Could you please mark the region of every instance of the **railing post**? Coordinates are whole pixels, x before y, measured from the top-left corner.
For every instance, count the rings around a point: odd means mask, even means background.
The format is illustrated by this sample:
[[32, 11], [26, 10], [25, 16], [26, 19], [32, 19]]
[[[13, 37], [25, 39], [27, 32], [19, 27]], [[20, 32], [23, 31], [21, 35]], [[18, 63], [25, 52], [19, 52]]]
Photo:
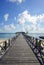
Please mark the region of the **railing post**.
[[5, 43], [4, 49], [6, 50], [7, 46], [6, 40]]
[[37, 47], [38, 39], [36, 37], [35, 41], [36, 41], [34, 45], [35, 47], [35, 53], [37, 53]]

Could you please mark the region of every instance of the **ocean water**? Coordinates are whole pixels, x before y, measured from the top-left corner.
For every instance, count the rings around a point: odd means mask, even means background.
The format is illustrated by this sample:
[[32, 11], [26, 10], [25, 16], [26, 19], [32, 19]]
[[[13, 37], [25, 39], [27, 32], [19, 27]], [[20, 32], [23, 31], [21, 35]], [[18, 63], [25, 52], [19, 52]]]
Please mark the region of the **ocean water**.
[[[16, 36], [15, 33], [0, 33], [0, 39], [8, 38], [12, 38], [12, 37]], [[30, 33], [27, 35], [32, 36], [38, 38], [40, 37], [38, 36], [44, 36], [44, 33]]]
[[27, 35], [32, 36], [36, 38], [39, 38], [39, 36], [44, 36], [44, 33], [30, 33]]
[[0, 39], [7, 39], [11, 38], [15, 36], [15, 33], [0, 33]]

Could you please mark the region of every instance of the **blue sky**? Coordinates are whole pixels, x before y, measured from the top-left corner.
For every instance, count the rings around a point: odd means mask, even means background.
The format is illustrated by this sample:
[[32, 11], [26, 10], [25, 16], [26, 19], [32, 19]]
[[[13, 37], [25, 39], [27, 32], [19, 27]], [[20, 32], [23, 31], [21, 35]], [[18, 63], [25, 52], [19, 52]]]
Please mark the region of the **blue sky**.
[[30, 33], [44, 33], [44, 0], [0, 0], [0, 33], [5, 33], [3, 32], [10, 33], [8, 32], [13, 33], [19, 31], [26, 31], [24, 32], [28, 31]]

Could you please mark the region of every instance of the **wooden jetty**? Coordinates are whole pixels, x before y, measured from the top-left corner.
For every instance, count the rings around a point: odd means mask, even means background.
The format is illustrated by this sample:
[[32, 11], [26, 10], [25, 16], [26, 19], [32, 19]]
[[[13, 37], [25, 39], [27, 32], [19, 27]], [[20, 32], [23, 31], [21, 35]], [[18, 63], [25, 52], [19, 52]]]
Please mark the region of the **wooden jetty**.
[[19, 36], [15, 39], [17, 40], [13, 40], [11, 43], [11, 45], [9, 49], [4, 55], [2, 58], [1, 60], [0, 58], [0, 65], [40, 65], [40, 64], [38, 60], [34, 54], [32, 50], [26, 41], [25, 37], [21, 34], [19, 34]]

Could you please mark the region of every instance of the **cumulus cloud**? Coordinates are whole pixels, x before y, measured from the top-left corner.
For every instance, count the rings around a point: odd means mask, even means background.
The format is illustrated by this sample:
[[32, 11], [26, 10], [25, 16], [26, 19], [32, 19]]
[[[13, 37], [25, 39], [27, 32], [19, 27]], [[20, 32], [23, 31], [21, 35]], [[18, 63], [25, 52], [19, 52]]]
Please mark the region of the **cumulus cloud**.
[[16, 0], [20, 3], [22, 3], [24, 1], [22, 0]]
[[18, 20], [19, 24], [25, 24], [23, 23], [27, 22], [35, 24], [39, 21], [40, 22], [44, 22], [44, 14], [38, 15], [39, 16], [35, 15], [32, 16], [27, 9], [26, 11], [25, 9], [25, 11], [19, 14], [18, 16]]
[[[31, 25], [26, 25], [24, 29], [28, 28], [27, 29], [29, 32], [29, 30], [32, 31], [38, 31], [39, 30], [38, 23], [38, 22], [41, 23], [39, 22], [44, 22], [44, 13], [39, 15], [31, 15], [28, 10], [25, 10], [25, 11], [19, 14], [17, 19], [18, 23], [18, 24], [23, 25], [26, 23], [29, 23]], [[42, 30], [43, 30], [43, 29], [42, 28]]]
[[31, 32], [29, 33], [33, 32], [38, 31], [36, 25], [31, 25], [33, 24], [29, 25], [30, 24], [26, 25], [23, 27], [26, 33], [27, 32]]
[[10, 31], [15, 30], [15, 25], [12, 23], [13, 24], [5, 25], [4, 28], [6, 31]]
[[6, 21], [8, 21], [9, 14], [8, 13], [4, 15], [5, 22]]
[[19, 18], [18, 20], [18, 24], [22, 24], [21, 25], [25, 23], [25, 19], [23, 18]]
[[37, 17], [40, 22], [44, 22], [44, 13], [42, 14]]
[[20, 4], [21, 2], [22, 4], [23, 0], [7, 0], [10, 2], [15, 3], [15, 2]]
[[27, 10], [18, 15], [18, 23], [20, 24], [24, 24], [25, 22], [29, 22], [35, 24], [36, 24], [37, 18], [36, 16], [31, 16], [29, 12]]

